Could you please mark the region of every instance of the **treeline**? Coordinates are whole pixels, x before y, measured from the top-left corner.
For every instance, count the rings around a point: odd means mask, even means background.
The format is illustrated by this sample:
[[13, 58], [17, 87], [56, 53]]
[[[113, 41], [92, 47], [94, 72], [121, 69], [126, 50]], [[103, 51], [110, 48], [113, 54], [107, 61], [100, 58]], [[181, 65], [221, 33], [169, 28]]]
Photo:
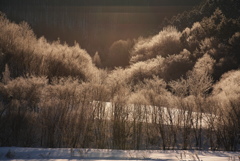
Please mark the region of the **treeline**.
[[[240, 47], [240, 27], [239, 18], [229, 18], [217, 7], [211, 15], [205, 17], [180, 31], [174, 26], [167, 26], [156, 35], [134, 40], [119, 40], [110, 47], [111, 59], [115, 60], [111, 66], [120, 66], [111, 70], [96, 68], [103, 66], [100, 54], [96, 53], [92, 59], [85, 50], [81, 49], [77, 43], [73, 47], [59, 42], [49, 42], [43, 37], [37, 38], [27, 23], [16, 24], [8, 20], [4, 14], [0, 15], [0, 68], [1, 75], [0, 92], [0, 146], [63, 147], [133, 149], [187, 149], [238, 150], [240, 129], [240, 85], [239, 55]], [[113, 65], [121, 58], [124, 64]]]
[[33, 32], [27, 23], [23, 22], [20, 25], [10, 22], [2, 13], [0, 16], [0, 26], [1, 30], [0, 35], [0, 48], [1, 56], [0, 63], [1, 61], [0, 71], [3, 72], [5, 68], [5, 65], [8, 65], [12, 78], [29, 75], [42, 76], [47, 76], [51, 82], [52, 77], [66, 77], [71, 76], [76, 77], [82, 80], [92, 79], [95, 75], [95, 71], [98, 71], [96, 67], [92, 64], [92, 60], [85, 50], [81, 49], [76, 42], [74, 46], [70, 47], [66, 44], [60, 44], [60, 41], [57, 41], [50, 43], [43, 37], [37, 39]]
[[228, 1], [222, 0], [204, 0], [202, 1], [201, 1], [200, 5], [196, 6], [191, 10], [190, 11], [186, 11], [175, 16], [174, 16], [170, 19], [165, 19], [161, 26], [171, 25], [176, 26], [177, 26], [179, 30], [183, 30], [187, 27], [191, 27], [194, 22], [201, 21], [204, 17], [208, 17], [212, 15], [212, 13], [217, 9], [215, 8], [219, 8], [226, 17], [230, 19], [239, 19], [240, 12], [238, 8], [240, 7], [240, 2], [237, 0], [232, 0]]
[[[222, 74], [230, 70], [237, 69], [239, 68], [240, 61], [239, 52], [239, 37], [240, 21], [237, 19], [230, 19], [225, 16], [219, 8], [217, 8], [210, 17], [204, 17], [201, 21], [193, 23], [191, 27], [187, 27], [182, 31], [180, 31], [175, 27], [170, 26], [165, 28], [156, 35], [145, 38], [138, 38], [137, 40], [119, 41], [113, 44], [110, 51], [114, 51], [114, 49], [121, 48], [114, 52], [110, 52], [110, 57], [113, 63], [114, 61], [119, 60], [120, 54], [122, 59], [127, 58], [121, 61], [122, 64], [116, 62], [116, 66], [121, 66], [125, 68], [125, 71], [131, 70], [136, 71], [136, 67], [139, 62], [141, 65], [141, 72], [145, 68], [143, 64], [150, 66], [150, 62], [157, 62], [154, 68], [155, 70], [150, 70], [150, 72], [144, 72], [150, 75], [157, 75], [166, 81], [179, 79], [181, 76], [185, 76], [187, 72], [192, 69], [195, 64], [200, 64], [200, 60], [206, 63], [212, 62], [208, 65], [212, 66], [212, 75], [215, 81], [219, 80]], [[142, 77], [148, 77], [146, 75]]]
[[71, 78], [56, 79], [49, 83], [46, 77], [21, 77], [11, 80], [7, 68], [5, 69], [3, 82], [0, 85], [1, 96], [0, 113], [0, 146], [50, 147], [97, 148], [132, 149], [200, 149], [223, 150], [238, 150], [239, 140], [240, 113], [239, 106], [239, 91], [240, 71], [229, 72], [223, 76], [222, 80], [215, 85], [212, 96], [205, 93], [212, 87], [212, 79], [206, 73], [198, 74], [194, 71], [188, 75], [187, 79], [183, 79], [176, 81], [170, 83], [173, 94], [167, 90], [167, 84], [161, 79], [157, 77], [153, 79], [146, 79], [133, 88], [127, 84], [115, 81], [119, 75], [104, 79], [104, 72], [102, 76], [102, 81], [96, 82], [79, 82], [79, 80]]

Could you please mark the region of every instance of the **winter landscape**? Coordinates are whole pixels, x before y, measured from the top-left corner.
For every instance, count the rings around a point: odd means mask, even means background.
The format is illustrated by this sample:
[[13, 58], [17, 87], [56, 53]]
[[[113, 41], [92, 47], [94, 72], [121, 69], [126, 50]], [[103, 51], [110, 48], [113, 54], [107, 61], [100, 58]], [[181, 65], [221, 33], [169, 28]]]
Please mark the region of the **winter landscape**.
[[32, 161], [39, 161], [43, 160], [44, 161], [48, 160], [55, 161], [69, 161], [67, 160], [76, 161], [82, 160], [97, 161], [106, 160], [111, 161], [115, 161], [115, 160], [119, 161], [130, 160], [135, 161], [139, 160], [148, 161], [239, 161], [240, 154], [239, 152], [209, 151], [197, 151], [191, 150], [187, 151], [179, 150], [129, 150], [93, 149], [60, 148], [62, 149], [56, 148], [52, 149], [48, 148], [42, 149], [44, 148], [32, 148], [0, 147], [0, 160], [8, 160], [25, 161], [23, 160]]
[[0, 0], [0, 160], [130, 160], [189, 161], [193, 160], [204, 161], [233, 161], [240, 160], [240, 26], [240, 0], [234, 0], [55, 0]]

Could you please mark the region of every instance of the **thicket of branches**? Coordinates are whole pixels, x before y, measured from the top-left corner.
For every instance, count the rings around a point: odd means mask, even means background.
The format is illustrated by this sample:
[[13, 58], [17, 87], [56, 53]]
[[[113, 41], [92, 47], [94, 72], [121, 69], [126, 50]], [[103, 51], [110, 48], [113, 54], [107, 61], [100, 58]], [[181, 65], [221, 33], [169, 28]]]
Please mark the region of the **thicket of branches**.
[[62, 44], [58, 41], [49, 43], [44, 37], [37, 39], [27, 23], [16, 24], [10, 21], [1, 13], [0, 18], [0, 70], [1, 74], [0, 93], [0, 146], [76, 147], [89, 148], [140, 149], [187, 149], [238, 150], [239, 146], [240, 122], [240, 72], [239, 68], [240, 60], [239, 54], [240, 50], [240, 28], [239, 17], [227, 17], [220, 8], [216, 8], [213, 12], [180, 31], [176, 27], [168, 26], [154, 36], [125, 41], [121, 40], [110, 46], [112, 59], [117, 61], [122, 53], [125, 59], [122, 64], [116, 64], [116, 66], [123, 66], [110, 71], [101, 69], [95, 66], [101, 67], [101, 59], [97, 52], [92, 60], [86, 51], [80, 48], [77, 43], [73, 46]]

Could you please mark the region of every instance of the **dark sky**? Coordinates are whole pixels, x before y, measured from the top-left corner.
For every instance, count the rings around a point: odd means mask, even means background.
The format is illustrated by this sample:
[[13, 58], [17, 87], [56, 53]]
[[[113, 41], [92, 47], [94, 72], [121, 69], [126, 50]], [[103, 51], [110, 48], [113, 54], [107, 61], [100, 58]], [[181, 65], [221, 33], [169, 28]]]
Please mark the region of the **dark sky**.
[[146, 36], [158, 33], [160, 30], [160, 25], [164, 18], [170, 18], [175, 15], [184, 11], [191, 9], [194, 5], [198, 5], [202, 0], [0, 0], [0, 11], [4, 12], [10, 20], [18, 23], [22, 21], [25, 21], [30, 24], [35, 34], [39, 37], [44, 36], [51, 41], [60, 38], [62, 41], [66, 41], [69, 45], [76, 41], [80, 43], [83, 48], [88, 50], [91, 53], [95, 53], [95, 51], [99, 51], [101, 53], [107, 53], [110, 46], [113, 42], [121, 39], [123, 40], [136, 38], [140, 36]]
[[68, 4], [85, 5], [94, 5], [92, 6], [104, 5], [115, 6], [113, 5], [120, 6], [147, 6], [145, 5], [154, 6], [160, 6], [165, 5], [163, 6], [174, 5], [194, 5], [198, 4], [200, 0], [62, 0], [62, 2]]
[[39, 5], [39, 4], [58, 5], [65, 5], [84, 6], [177, 6], [181, 5], [186, 6], [190, 6], [199, 4], [202, 0], [1, 0], [0, 3], [1, 4], [9, 4], [14, 5], [14, 3], [21, 4], [26, 5], [24, 4], [29, 4], [33, 5], [34, 4]]

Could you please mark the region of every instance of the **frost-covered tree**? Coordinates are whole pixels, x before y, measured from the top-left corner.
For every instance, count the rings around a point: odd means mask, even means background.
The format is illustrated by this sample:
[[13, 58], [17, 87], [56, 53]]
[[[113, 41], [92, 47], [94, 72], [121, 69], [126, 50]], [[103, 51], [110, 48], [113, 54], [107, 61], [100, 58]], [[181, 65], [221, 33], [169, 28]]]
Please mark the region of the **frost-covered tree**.
[[5, 68], [5, 70], [2, 74], [2, 81], [5, 85], [6, 84], [11, 80], [10, 71], [8, 66], [6, 63]]
[[149, 59], [154, 58], [157, 56], [167, 57], [169, 55], [175, 54], [179, 53], [182, 49], [181, 48], [180, 41], [181, 33], [175, 28], [177, 27], [170, 26], [165, 28], [156, 35], [148, 38], [139, 38], [135, 44], [132, 51], [131, 52], [131, 57], [130, 61], [131, 63], [135, 63], [139, 61], [144, 61]]
[[99, 52], [96, 52], [93, 57], [93, 62], [97, 67], [101, 67], [102, 66], [102, 62], [100, 57], [98, 53]]

